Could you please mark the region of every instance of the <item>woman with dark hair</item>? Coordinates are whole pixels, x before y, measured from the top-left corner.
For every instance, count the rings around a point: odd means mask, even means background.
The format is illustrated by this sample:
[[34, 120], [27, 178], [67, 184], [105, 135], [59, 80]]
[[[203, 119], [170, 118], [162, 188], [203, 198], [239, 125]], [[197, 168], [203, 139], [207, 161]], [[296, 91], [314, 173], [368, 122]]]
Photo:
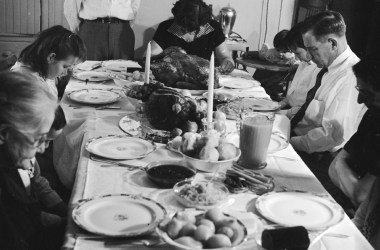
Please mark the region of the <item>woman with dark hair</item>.
[[35, 159], [36, 153], [43, 153], [48, 143], [49, 132], [52, 125], [57, 104], [57, 98], [38, 86], [35, 78], [29, 75], [13, 72], [0, 74], [0, 235], [0, 245], [2, 249], [22, 250], [26, 249], [37, 250], [50, 249], [48, 250], [59, 249], [62, 242], [67, 212], [67, 206], [50, 186], [46, 179], [41, 176], [38, 163]]
[[152, 45], [152, 55], [157, 55], [167, 48], [173, 46], [178, 46], [185, 50], [187, 54], [196, 55], [205, 59], [209, 60], [213, 51], [215, 52], [215, 56], [222, 72], [229, 73], [234, 69], [234, 63], [226, 44], [224, 35], [221, 26], [217, 21], [213, 20], [212, 7], [208, 5], [202, 0], [179, 0], [174, 5], [172, 11], [174, 18], [162, 22], [158, 27], [153, 38]]
[[11, 68], [14, 71], [31, 74], [36, 77], [39, 83], [50, 93], [56, 96], [58, 95], [57, 87], [55, 82], [56, 78], [64, 74], [76, 62], [85, 60], [86, 50], [84, 44], [79, 36], [61, 26], [54, 26], [41, 32], [33, 43], [26, 47], [21, 53], [18, 62]]

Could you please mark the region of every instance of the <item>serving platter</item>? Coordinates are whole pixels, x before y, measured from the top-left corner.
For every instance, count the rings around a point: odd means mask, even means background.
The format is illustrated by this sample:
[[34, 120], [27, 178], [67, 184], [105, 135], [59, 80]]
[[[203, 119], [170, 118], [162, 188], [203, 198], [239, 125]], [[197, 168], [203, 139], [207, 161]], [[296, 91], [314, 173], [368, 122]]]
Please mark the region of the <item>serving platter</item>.
[[83, 89], [79, 90], [73, 91], [67, 94], [68, 98], [76, 102], [87, 104], [95, 104], [93, 105], [102, 104], [108, 104], [113, 103], [117, 101], [121, 98], [120, 94], [117, 92], [112, 90], [100, 89]]
[[115, 71], [126, 71], [128, 67], [129, 68], [142, 68], [137, 62], [129, 60], [111, 60], [107, 61], [104, 61], [102, 64], [103, 67], [108, 70]]
[[230, 119], [235, 119], [240, 118], [241, 113], [253, 112], [257, 111], [258, 112], [270, 112], [278, 110], [280, 107], [279, 103], [271, 100], [270, 99], [260, 98], [239, 98], [237, 99], [232, 101], [226, 104], [221, 104], [217, 106], [217, 110], [222, 112], [225, 113], [227, 118]]
[[219, 77], [219, 84], [223, 87], [233, 89], [247, 89], [260, 86], [260, 84], [259, 82], [252, 79], [249, 79], [238, 77], [226, 75], [227, 76]]
[[105, 158], [116, 160], [123, 160], [143, 158], [157, 149], [156, 144], [152, 142], [144, 140], [140, 138], [127, 136], [128, 135], [109, 135], [107, 136], [102, 136], [90, 139], [85, 146], [86, 150], [91, 153]]
[[86, 199], [80, 203], [74, 209], [72, 213], [72, 217], [75, 223], [82, 228], [90, 232], [101, 235], [113, 237], [130, 237], [148, 234], [154, 231], [157, 226], [165, 217], [167, 213], [165, 209], [161, 204], [146, 197], [127, 194], [111, 194], [88, 199]]
[[274, 193], [268, 193], [261, 196], [257, 199], [255, 206], [262, 216], [275, 223], [286, 227], [299, 226], [303, 226], [308, 230], [314, 230], [318, 231], [327, 229], [337, 224], [343, 220], [344, 216], [344, 210], [335, 202], [312, 193], [302, 192], [276, 192]]
[[83, 81], [96, 82], [101, 82], [106, 81], [111, 79], [110, 75], [106, 72], [94, 71], [82, 71], [80, 72], [78, 71], [73, 74], [74, 79], [75, 78]]
[[125, 116], [121, 118], [119, 122], [119, 126], [121, 130], [130, 135], [135, 136], [139, 135], [141, 132], [141, 125], [140, 121], [137, 121], [129, 116]]

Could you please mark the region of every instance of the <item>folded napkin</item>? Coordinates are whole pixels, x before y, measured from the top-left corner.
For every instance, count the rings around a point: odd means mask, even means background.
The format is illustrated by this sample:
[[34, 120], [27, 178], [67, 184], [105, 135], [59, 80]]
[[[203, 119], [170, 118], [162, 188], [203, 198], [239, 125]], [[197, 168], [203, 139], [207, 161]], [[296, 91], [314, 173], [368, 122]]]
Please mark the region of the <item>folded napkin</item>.
[[284, 249], [291, 250], [307, 250], [310, 244], [310, 240], [306, 228], [300, 226], [295, 227], [290, 227], [286, 228], [272, 229], [264, 230], [262, 234], [262, 245], [264, 249], [271, 250], [280, 250]]

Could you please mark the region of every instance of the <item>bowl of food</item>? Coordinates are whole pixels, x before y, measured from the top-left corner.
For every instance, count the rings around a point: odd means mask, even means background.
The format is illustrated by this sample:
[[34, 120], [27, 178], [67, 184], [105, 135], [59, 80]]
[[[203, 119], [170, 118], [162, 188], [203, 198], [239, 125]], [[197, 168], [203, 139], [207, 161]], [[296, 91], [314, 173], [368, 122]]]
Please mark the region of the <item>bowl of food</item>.
[[179, 161], [156, 161], [158, 162], [153, 162], [147, 165], [145, 169], [148, 179], [157, 185], [164, 188], [171, 188], [177, 183], [186, 180], [192, 179], [196, 175], [196, 170], [193, 168], [184, 164], [183, 162]]
[[229, 192], [225, 185], [221, 182], [209, 181], [183, 180], [174, 185], [173, 189], [175, 196], [176, 200], [182, 205], [186, 207], [192, 207], [199, 208], [203, 209], [217, 206], [221, 204], [227, 200]]
[[235, 155], [234, 157], [227, 160], [216, 160], [218, 161], [205, 160], [192, 157], [187, 155], [182, 152], [180, 153], [183, 155], [184, 161], [187, 165], [197, 169], [198, 170], [205, 172], [213, 173], [215, 172], [224, 173], [229, 169], [230, 169], [233, 164], [233, 162], [238, 160], [241, 154], [241, 153], [240, 149], [233, 145]]
[[222, 212], [217, 207], [206, 211], [178, 211], [175, 215], [169, 216], [160, 223], [156, 230], [159, 236], [168, 244], [178, 249], [184, 250], [197, 249], [211, 249], [215, 250], [228, 249], [233, 249], [239, 247], [247, 238], [247, 229], [241, 221], [230, 215]]

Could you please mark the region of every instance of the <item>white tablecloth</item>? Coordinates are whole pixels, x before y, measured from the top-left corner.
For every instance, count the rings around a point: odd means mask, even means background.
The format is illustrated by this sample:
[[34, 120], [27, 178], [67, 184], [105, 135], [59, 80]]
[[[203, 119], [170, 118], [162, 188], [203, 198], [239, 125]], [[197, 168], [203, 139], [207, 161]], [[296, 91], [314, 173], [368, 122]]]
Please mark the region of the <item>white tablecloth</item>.
[[[117, 167], [102, 168], [100, 163], [89, 160], [89, 155], [83, 147], [86, 141], [90, 138], [101, 135], [118, 134], [124, 133], [118, 127], [119, 120], [127, 114], [134, 112], [134, 100], [125, 97], [114, 106], [121, 106], [121, 110], [97, 110], [90, 108], [73, 109], [67, 105], [73, 104], [66, 96], [61, 101], [69, 124], [55, 143], [55, 162], [57, 171], [64, 184], [69, 187], [74, 186], [70, 204], [71, 208], [75, 207], [80, 199], [107, 194], [123, 193], [140, 194], [152, 198], [164, 205], [169, 212], [183, 208], [174, 200], [172, 189], [159, 189], [149, 182], [143, 171], [137, 170], [131, 171]], [[276, 189], [280, 190], [283, 188], [301, 190], [319, 193], [327, 193], [322, 186], [302, 161], [292, 147], [288, 145], [286, 149], [268, 156], [267, 160], [268, 166], [262, 171], [273, 176], [275, 180]], [[349, 235], [351, 237], [345, 239], [329, 237], [324, 237], [310, 248], [314, 250], [321, 249], [343, 249], [348, 250], [353, 249], [373, 249], [347, 217], [341, 223], [328, 230], [331, 232]], [[255, 221], [255, 194], [233, 194], [222, 207], [224, 211], [234, 214], [247, 225], [250, 233], [254, 233]], [[65, 245], [66, 249], [107, 249], [102, 240], [90, 240], [83, 237], [89, 234], [75, 225], [73, 221], [69, 219], [66, 235]], [[157, 151], [140, 160], [127, 161], [130, 163], [144, 165], [154, 160], [173, 159], [179, 159], [177, 155], [160, 146]], [[104, 84], [90, 84], [86, 85], [82, 82], [72, 80], [67, 88], [67, 92], [76, 89], [93, 87], [94, 88], [115, 88], [112, 82]], [[288, 133], [288, 129], [283, 125], [289, 122], [282, 118], [277, 120], [275, 127], [284, 134]], [[254, 240], [250, 240], [240, 249], [260, 249]], [[148, 249], [172, 249], [167, 245], [159, 245]], [[262, 87], [257, 87], [252, 93], [256, 92], [264, 96]], [[127, 249], [127, 246], [113, 247], [111, 249]], [[129, 249], [142, 249], [147, 248], [134, 246]], [[204, 178], [203, 174], [198, 174], [197, 178]]]

